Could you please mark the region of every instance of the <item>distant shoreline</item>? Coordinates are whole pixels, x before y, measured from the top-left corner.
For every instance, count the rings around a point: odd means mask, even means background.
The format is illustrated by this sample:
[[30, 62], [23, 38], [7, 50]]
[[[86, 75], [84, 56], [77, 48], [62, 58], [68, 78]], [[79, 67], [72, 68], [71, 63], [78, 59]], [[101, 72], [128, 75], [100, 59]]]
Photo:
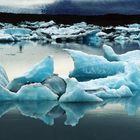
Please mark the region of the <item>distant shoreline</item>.
[[81, 22], [86, 22], [91, 24], [102, 25], [100, 26], [116, 25], [120, 25], [136, 23], [140, 23], [140, 15], [126, 15], [112, 14], [97, 16], [87, 16], [69, 15], [55, 15], [37, 14], [20, 14], [4, 13], [0, 13], [0, 22], [9, 22], [15, 24], [24, 21], [33, 21], [31, 22], [40, 21], [47, 21], [54, 20], [56, 23], [61, 24], [71, 24]]

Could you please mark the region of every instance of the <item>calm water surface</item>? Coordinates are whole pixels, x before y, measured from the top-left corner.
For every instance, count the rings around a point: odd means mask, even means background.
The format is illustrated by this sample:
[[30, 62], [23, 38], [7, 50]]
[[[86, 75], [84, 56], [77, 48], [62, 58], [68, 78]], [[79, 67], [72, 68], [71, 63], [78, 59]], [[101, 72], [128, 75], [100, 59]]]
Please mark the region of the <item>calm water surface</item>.
[[[71, 104], [69, 103], [65, 104], [61, 104], [57, 102], [0, 102], [0, 140], [47, 140], [45, 139], [54, 140], [83, 140], [87, 139], [98, 140], [140, 140], [140, 97], [138, 92], [134, 97], [123, 99], [111, 99], [97, 104], [93, 103], [87, 104], [88, 103], [82, 104]], [[72, 43], [68, 44], [47, 44], [40, 42], [21, 42], [23, 43], [9, 44], [0, 44], [0, 62], [5, 68], [8, 74], [10, 80], [19, 75], [25, 72], [36, 63], [45, 57], [51, 55], [54, 57], [55, 65], [55, 72], [63, 76], [68, 75], [69, 71], [73, 69], [73, 64], [72, 60], [69, 56], [63, 49], [68, 48], [70, 49], [81, 50], [90, 54], [102, 55], [102, 47], [97, 48], [96, 46], [87, 46], [85, 45]], [[120, 44], [114, 45], [114, 48], [117, 53], [122, 53], [140, 48], [139, 44], [135, 42]]]

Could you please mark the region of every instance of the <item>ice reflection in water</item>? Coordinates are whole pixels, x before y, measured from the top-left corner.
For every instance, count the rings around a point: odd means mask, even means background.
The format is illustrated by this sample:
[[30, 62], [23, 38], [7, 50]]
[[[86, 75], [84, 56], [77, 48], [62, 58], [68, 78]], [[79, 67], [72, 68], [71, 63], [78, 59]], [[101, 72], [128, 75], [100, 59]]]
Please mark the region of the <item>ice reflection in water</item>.
[[54, 123], [55, 119], [60, 118], [66, 115], [66, 119], [64, 123], [66, 125], [76, 126], [83, 117], [87, 115], [86, 114], [95, 112], [97, 115], [99, 109], [103, 112], [106, 107], [111, 109], [115, 105], [120, 105], [123, 109], [124, 112], [127, 112], [128, 115], [135, 116], [135, 115], [140, 107], [140, 95], [138, 94], [137, 93], [134, 97], [122, 99], [110, 99], [100, 103], [68, 103], [50, 102], [46, 101], [36, 102], [1, 102], [0, 105], [0, 117], [4, 117], [4, 115], [13, 109], [16, 109], [20, 111], [21, 115], [28, 117], [30, 117], [34, 119], [38, 119], [42, 121], [46, 124], [51, 126], [55, 124]]

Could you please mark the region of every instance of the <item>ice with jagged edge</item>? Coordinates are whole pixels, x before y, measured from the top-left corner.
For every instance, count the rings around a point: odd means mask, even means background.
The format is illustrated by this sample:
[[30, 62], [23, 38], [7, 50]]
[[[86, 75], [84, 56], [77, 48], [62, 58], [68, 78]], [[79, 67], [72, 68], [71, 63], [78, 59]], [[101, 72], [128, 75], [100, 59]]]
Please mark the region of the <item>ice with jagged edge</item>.
[[93, 94], [89, 94], [86, 92], [84, 90], [80, 85], [76, 79], [67, 79], [66, 82], [67, 84], [66, 93], [65, 93], [60, 97], [59, 101], [62, 102], [99, 102], [103, 101], [102, 99]]
[[44, 59], [40, 62], [34, 66], [28, 71], [22, 75], [14, 79], [9, 83], [7, 87], [10, 91], [17, 92], [23, 85], [33, 83], [40, 83], [47, 79], [49, 77], [53, 75], [54, 69], [54, 65], [53, 58], [49, 56], [50, 57], [48, 57]]
[[83, 52], [80, 51], [68, 50], [69, 49], [65, 50], [70, 54], [74, 62], [74, 69], [69, 75], [70, 77], [74, 77], [80, 81], [89, 80], [91, 79], [102, 78], [124, 72], [125, 68], [125, 63], [121, 62], [110, 62], [103, 57], [102, 56], [90, 55], [87, 54]]
[[136, 50], [128, 52], [124, 54], [119, 55], [115, 53], [113, 49], [109, 46], [108, 45], [104, 45], [103, 47], [104, 57], [109, 61], [121, 61], [125, 62], [125, 61], [130, 63], [131, 62], [132, 63], [139, 64], [140, 62], [139, 63], [140, 57], [140, 50]]
[[37, 101], [42, 100], [46, 100], [53, 101], [57, 100], [58, 96], [59, 95], [57, 95], [50, 90], [50, 89], [45, 86], [41, 85], [43, 84], [37, 83], [35, 84], [33, 84], [22, 86], [20, 90], [18, 91], [16, 95], [19, 97], [16, 99], [21, 100], [25, 100], [34, 101], [34, 100], [36, 101], [39, 100]]

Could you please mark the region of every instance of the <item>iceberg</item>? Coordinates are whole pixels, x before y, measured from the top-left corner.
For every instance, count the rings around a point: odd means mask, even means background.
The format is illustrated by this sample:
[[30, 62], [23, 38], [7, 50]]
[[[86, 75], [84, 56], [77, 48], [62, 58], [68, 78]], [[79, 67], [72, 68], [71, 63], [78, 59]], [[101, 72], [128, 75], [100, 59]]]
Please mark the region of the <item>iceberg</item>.
[[20, 90], [18, 91], [16, 95], [18, 96], [18, 100], [25, 100], [29, 101], [28, 100], [32, 101], [47, 100], [52, 101], [57, 100], [58, 96], [55, 94], [48, 88], [39, 83], [37, 84], [33, 84], [22, 86]]
[[50, 57], [48, 57], [44, 59], [33, 67], [32, 69], [20, 76], [11, 81], [7, 86], [7, 87], [10, 91], [17, 92], [23, 85], [33, 83], [40, 83], [44, 81], [48, 78], [53, 75], [54, 69], [54, 65], [53, 58], [49, 56]]
[[84, 43], [90, 45], [95, 46], [93, 47], [98, 47], [102, 46], [102, 42], [103, 42], [101, 38], [98, 36], [99, 30], [95, 30], [95, 31], [88, 34], [84, 37]]
[[74, 77], [78, 80], [80, 81], [84, 81], [98, 78], [102, 78], [113, 75], [120, 73], [123, 73], [125, 69], [125, 63], [121, 62], [110, 62], [103, 57], [102, 56], [90, 55], [87, 54], [80, 51], [68, 50], [66, 50], [71, 56], [74, 62], [74, 69], [69, 75], [69, 77]]
[[14, 40], [14, 39], [11, 35], [3, 33], [0, 33], [0, 42], [4, 43], [9, 42], [13, 42]]
[[66, 79], [67, 86], [66, 90], [66, 94], [65, 92], [60, 98], [59, 101], [62, 102], [99, 102], [103, 101], [102, 99], [93, 94], [89, 94], [86, 92], [84, 90], [81, 86], [76, 79], [72, 78], [74, 79]]
[[109, 61], [123, 61], [124, 62], [125, 61], [126, 62], [138, 64], [139, 63], [140, 55], [140, 50], [136, 50], [128, 52], [124, 54], [119, 55], [115, 53], [113, 49], [109, 46], [108, 45], [104, 45], [103, 47], [104, 57]]
[[[4, 40], [4, 38], [8, 40], [9, 41], [20, 41], [21, 39], [24, 40], [29, 39], [30, 35], [32, 34], [32, 30], [27, 28], [23, 28], [13, 27], [12, 28], [2, 29], [1, 28], [0, 33], [4, 35], [3, 38]], [[1, 39], [2, 41], [2, 38]]]
[[126, 86], [125, 89], [126, 95], [128, 95], [128, 92], [131, 96], [131, 92], [129, 92], [129, 88], [132, 92], [137, 91], [139, 91], [140, 90], [139, 86], [140, 88], [140, 70], [138, 66], [134, 64], [128, 64], [125, 69], [126, 69], [124, 73], [121, 73], [113, 76], [109, 76], [106, 78], [101, 78], [93, 80], [92, 80], [85, 82], [80, 82], [81, 87], [85, 88], [84, 89], [84, 90], [89, 91], [93, 91], [100, 90], [108, 88], [113, 89], [115, 89], [122, 92], [122, 88], [120, 87], [125, 86]]

